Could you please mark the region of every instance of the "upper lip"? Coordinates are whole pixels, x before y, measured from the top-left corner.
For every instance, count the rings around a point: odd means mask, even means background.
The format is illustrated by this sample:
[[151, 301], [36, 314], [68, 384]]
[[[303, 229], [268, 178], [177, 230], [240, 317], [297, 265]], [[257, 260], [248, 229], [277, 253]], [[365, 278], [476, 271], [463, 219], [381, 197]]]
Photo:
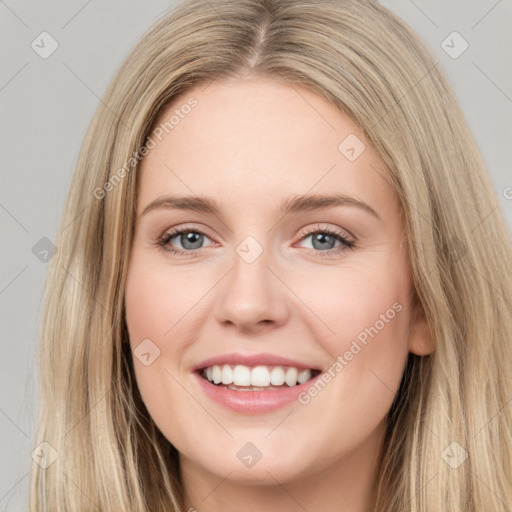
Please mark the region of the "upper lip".
[[228, 353], [203, 360], [197, 364], [192, 369], [192, 371], [198, 371], [202, 369], [216, 365], [229, 364], [238, 365], [242, 365], [250, 367], [259, 366], [288, 366], [300, 369], [317, 369], [314, 367], [307, 363], [305, 363], [282, 356], [265, 353], [257, 354], [246, 354]]

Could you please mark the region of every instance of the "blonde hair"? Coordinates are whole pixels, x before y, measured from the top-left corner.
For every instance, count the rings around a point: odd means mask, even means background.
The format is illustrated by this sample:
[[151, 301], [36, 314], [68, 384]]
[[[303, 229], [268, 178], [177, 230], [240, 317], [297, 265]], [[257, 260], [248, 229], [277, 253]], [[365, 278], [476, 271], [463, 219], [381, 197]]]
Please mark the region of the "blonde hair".
[[[271, 76], [287, 83], [307, 87], [328, 99], [359, 125], [387, 165], [388, 177], [401, 203], [416, 300], [421, 305], [436, 344], [435, 353], [421, 358], [410, 354], [402, 383], [389, 415], [380, 469], [377, 511], [442, 511], [505, 512], [512, 505], [512, 409], [508, 402], [512, 396], [512, 247], [509, 233], [484, 164], [455, 97], [429, 51], [401, 20], [373, 0], [193, 0], [184, 2], [160, 20], [140, 41], [117, 72], [94, 116], [81, 149], [56, 240], [58, 250], [48, 269], [39, 355], [39, 414], [34, 447], [45, 441], [59, 456], [45, 469], [32, 463], [30, 490], [30, 511], [78, 511], [94, 509], [118, 511], [178, 511], [183, 506], [177, 451], [158, 430], [148, 414], [136, 386], [124, 317], [123, 294], [136, 211], [138, 152], [146, 143], [156, 117], [173, 98], [195, 85], [223, 78], [242, 78], [248, 75]], [[456, 468], [445, 460], [451, 455], [464, 449], [469, 457]]]

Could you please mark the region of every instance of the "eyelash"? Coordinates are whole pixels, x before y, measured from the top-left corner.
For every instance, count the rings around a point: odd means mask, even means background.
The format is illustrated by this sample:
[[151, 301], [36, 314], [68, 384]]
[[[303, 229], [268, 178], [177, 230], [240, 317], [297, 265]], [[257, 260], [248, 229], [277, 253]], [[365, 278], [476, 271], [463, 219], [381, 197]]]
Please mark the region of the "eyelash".
[[[204, 236], [210, 238], [206, 233], [199, 229], [193, 228], [185, 228], [181, 229], [174, 229], [165, 233], [157, 240], [156, 245], [164, 250], [177, 255], [188, 257], [195, 257], [201, 248], [187, 251], [180, 250], [168, 245], [171, 240], [179, 235], [187, 233], [196, 233]], [[301, 239], [302, 240], [314, 234], [325, 234], [333, 237], [342, 243], [342, 246], [324, 251], [309, 249], [322, 257], [332, 256], [348, 249], [351, 250], [356, 246], [355, 242], [349, 239], [340, 232], [332, 228], [315, 229], [304, 234]]]

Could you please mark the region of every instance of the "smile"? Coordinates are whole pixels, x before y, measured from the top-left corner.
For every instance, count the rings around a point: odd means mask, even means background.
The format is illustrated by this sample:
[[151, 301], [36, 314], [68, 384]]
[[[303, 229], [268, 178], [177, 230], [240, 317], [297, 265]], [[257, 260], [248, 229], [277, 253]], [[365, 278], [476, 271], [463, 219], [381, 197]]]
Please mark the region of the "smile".
[[313, 369], [304, 369], [288, 366], [265, 366], [261, 365], [252, 367], [243, 365], [222, 364], [209, 366], [199, 371], [202, 377], [217, 386], [225, 387], [227, 389], [238, 391], [260, 391], [278, 390], [303, 384], [309, 381], [321, 371]]
[[302, 362], [271, 354], [257, 354], [247, 355], [233, 354], [220, 355], [198, 363], [192, 370], [192, 376], [199, 388], [197, 392], [214, 404], [223, 408], [237, 413], [254, 415], [268, 413], [290, 405], [298, 401], [298, 396], [312, 386], [321, 375], [321, 370], [307, 365]]

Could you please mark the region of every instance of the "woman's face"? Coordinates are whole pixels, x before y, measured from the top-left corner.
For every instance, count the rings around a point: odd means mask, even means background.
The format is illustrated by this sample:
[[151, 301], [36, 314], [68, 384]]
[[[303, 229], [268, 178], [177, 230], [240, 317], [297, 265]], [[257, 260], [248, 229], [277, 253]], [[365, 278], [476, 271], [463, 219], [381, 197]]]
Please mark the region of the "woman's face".
[[377, 457], [386, 416], [398, 388], [408, 353], [425, 354], [431, 350], [423, 318], [411, 309], [411, 279], [398, 200], [385, 179], [384, 164], [356, 125], [324, 98], [308, 90], [258, 77], [237, 81], [219, 81], [182, 93], [158, 120], [139, 176], [138, 215], [129, 265], [126, 293], [126, 318], [137, 383], [150, 415], [167, 439], [179, 450], [183, 470], [244, 483], [286, 483], [345, 466], [352, 475], [369, 469]]

